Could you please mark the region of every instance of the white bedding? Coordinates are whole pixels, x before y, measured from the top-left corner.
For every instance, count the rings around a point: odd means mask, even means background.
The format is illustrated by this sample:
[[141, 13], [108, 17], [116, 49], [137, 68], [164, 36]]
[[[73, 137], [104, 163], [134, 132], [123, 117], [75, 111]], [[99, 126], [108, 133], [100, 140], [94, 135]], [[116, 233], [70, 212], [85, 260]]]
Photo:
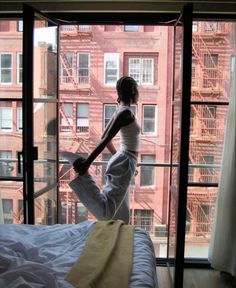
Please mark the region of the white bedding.
[[[7, 287], [12, 288], [26, 288], [30, 287], [37, 288], [73, 287], [69, 283], [64, 280], [65, 275], [69, 272], [72, 266], [77, 259], [81, 252], [90, 229], [92, 228], [93, 221], [85, 221], [79, 224], [70, 224], [42, 225], [28, 225], [0, 224], [0, 287], [3, 288]], [[155, 257], [152, 243], [148, 234], [142, 229], [136, 227], [134, 235], [134, 247], [132, 272], [130, 280], [129, 288], [157, 288]]]

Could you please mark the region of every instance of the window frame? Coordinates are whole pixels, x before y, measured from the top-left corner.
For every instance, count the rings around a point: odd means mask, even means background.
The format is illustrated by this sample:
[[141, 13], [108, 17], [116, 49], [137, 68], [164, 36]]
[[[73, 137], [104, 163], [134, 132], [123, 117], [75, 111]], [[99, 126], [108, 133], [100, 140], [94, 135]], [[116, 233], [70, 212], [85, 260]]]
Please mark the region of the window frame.
[[[0, 85], [12, 85], [13, 83], [13, 53], [11, 52], [0, 52]], [[10, 55], [11, 57], [11, 61], [10, 59], [11, 65], [11, 67], [9, 68], [2, 68], [1, 61], [2, 63], [2, 55]], [[10, 70], [10, 82], [2, 82], [2, 71], [3, 69], [7, 69]]]
[[[120, 53], [114, 52], [105, 52], [104, 55], [104, 85], [109, 86], [115, 86], [117, 81], [119, 77], [120, 69]], [[107, 70], [115, 70], [116, 72], [116, 76], [110, 76], [108, 77], [117, 78], [112, 82], [108, 82], [107, 78], [108, 78], [107, 74]], [[107, 62], [110, 61], [110, 58], [113, 62], [113, 60], [112, 58], [114, 57], [114, 60], [117, 67], [115, 68], [111, 68], [107, 69], [106, 66], [107, 66]], [[110, 55], [111, 57], [111, 58], [109, 57]]]
[[[158, 105], [156, 104], [143, 104], [142, 107], [142, 121], [141, 119], [142, 126], [141, 133], [144, 135], [156, 135], [157, 133], [157, 121], [158, 117], [157, 119], [158, 111], [157, 113], [158, 107]], [[149, 107], [148, 106], [150, 107], [151, 106], [155, 108], [155, 115], [153, 120], [154, 124], [154, 130], [150, 132], [148, 132], [144, 130], [145, 126], [145, 118], [144, 116], [145, 112], [144, 114], [145, 107]]]

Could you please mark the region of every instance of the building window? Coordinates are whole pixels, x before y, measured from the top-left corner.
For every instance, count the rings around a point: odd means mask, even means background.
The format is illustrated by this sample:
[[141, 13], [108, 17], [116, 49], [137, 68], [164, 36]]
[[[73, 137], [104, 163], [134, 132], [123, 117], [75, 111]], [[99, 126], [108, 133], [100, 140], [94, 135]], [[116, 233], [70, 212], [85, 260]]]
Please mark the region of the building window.
[[22, 84], [22, 72], [23, 70], [22, 71], [23, 66], [22, 59], [23, 61], [22, 54], [23, 53], [17, 53], [17, 82], [18, 84]]
[[74, 80], [73, 68], [72, 63], [73, 65], [74, 53], [72, 52], [68, 52], [64, 53], [61, 53], [60, 58], [61, 65], [60, 74], [60, 83], [63, 84], [72, 84]]
[[[155, 173], [154, 174], [155, 168], [152, 166], [141, 166], [141, 171], [140, 186], [150, 186], [154, 185]], [[149, 163], [155, 163], [155, 155], [149, 154], [151, 155], [141, 155], [141, 160], [142, 164]]]
[[205, 88], [209, 88], [216, 87], [217, 85], [218, 75], [217, 71], [218, 63], [218, 54], [205, 54], [204, 57], [204, 72], [203, 87]]
[[78, 85], [88, 84], [89, 82], [89, 54], [87, 53], [77, 53], [77, 59], [78, 77]]
[[[205, 182], [207, 183], [214, 182], [214, 168], [208, 167], [204, 167], [200, 168], [200, 176], [201, 174], [200, 182]], [[209, 166], [214, 163], [214, 156], [212, 155], [204, 155], [200, 156], [200, 163], [206, 165], [206, 166], [209, 165]]]
[[89, 122], [88, 104], [83, 104], [79, 103], [81, 104], [77, 104], [77, 120], [76, 122], [77, 126], [76, 131], [79, 132], [88, 132]]
[[156, 105], [143, 105], [142, 122], [142, 133], [145, 134], [151, 134], [156, 132]]
[[2, 199], [3, 215], [4, 220], [4, 224], [12, 224], [13, 222], [13, 214], [12, 216], [13, 210], [13, 200], [11, 199]]
[[17, 23], [17, 31], [19, 32], [23, 32], [23, 20], [18, 20]]
[[115, 85], [118, 79], [119, 71], [119, 54], [117, 53], [105, 53], [104, 56], [104, 68], [105, 76], [104, 74], [105, 84], [114, 85]]
[[115, 104], [105, 104], [104, 107], [104, 130], [105, 128], [109, 122], [117, 108], [117, 105]]
[[22, 109], [21, 104], [18, 104], [17, 111], [17, 130], [20, 131], [22, 130], [23, 124], [22, 113]]
[[0, 107], [0, 131], [11, 131], [12, 129], [12, 115], [13, 117], [12, 112], [12, 107]]
[[70, 131], [73, 127], [73, 104], [71, 103], [62, 103], [60, 113], [60, 130], [61, 132], [65, 132]]
[[219, 22], [211, 21], [213, 22], [204, 22], [204, 31], [207, 32], [217, 32], [219, 27]]
[[146, 58], [130, 57], [129, 60], [128, 68], [129, 72], [129, 76], [133, 77], [139, 85], [153, 85], [154, 83], [154, 59], [152, 58], [144, 57]]
[[90, 25], [78, 25], [79, 27], [79, 31], [89, 31], [90, 29]]
[[[134, 212], [134, 226], [143, 228], [144, 229], [148, 232], [152, 232], [153, 224], [153, 210], [139, 209], [135, 209]], [[132, 214], [132, 212], [130, 213]], [[132, 215], [130, 216], [132, 217]]]
[[192, 26], [192, 32], [198, 32], [198, 22], [197, 21], [193, 21]]
[[201, 128], [201, 132], [202, 136], [216, 135], [216, 106], [204, 106], [206, 107], [202, 107], [200, 111], [201, 111], [201, 119], [202, 123]]
[[5, 150], [1, 150], [3, 151], [0, 151], [0, 176], [4, 176], [6, 177], [11, 176], [12, 172], [14, 168], [12, 165], [11, 158], [12, 160], [12, 151]]
[[124, 31], [127, 32], [138, 32], [139, 28], [139, 26], [137, 25], [125, 25], [124, 27]]
[[0, 83], [2, 83], [7, 84], [12, 83], [12, 54], [6, 53], [0, 53]]

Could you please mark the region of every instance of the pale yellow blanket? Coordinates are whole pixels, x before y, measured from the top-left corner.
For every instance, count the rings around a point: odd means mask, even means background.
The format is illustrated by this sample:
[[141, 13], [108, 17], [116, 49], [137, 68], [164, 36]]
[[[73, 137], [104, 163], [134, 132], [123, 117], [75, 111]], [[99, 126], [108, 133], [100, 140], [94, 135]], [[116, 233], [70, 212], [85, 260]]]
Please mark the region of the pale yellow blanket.
[[66, 275], [65, 280], [71, 283], [74, 287], [83, 288], [124, 288], [128, 287], [132, 267], [133, 245], [133, 227], [129, 225], [125, 225], [123, 221], [119, 220], [110, 220], [108, 221], [99, 221], [95, 222], [86, 241], [83, 251], [73, 266], [70, 272]]

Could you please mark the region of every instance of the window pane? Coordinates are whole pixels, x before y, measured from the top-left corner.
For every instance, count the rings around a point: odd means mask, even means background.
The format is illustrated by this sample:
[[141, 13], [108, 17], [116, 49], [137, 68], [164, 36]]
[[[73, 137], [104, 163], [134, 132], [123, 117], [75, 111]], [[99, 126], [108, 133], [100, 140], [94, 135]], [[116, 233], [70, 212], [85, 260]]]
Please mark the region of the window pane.
[[119, 58], [119, 54], [117, 53], [105, 53], [104, 56], [105, 77], [105, 83], [108, 84], [115, 84], [118, 79]]
[[[140, 185], [143, 186], [149, 186], [154, 185], [154, 167], [148, 166], [142, 166], [141, 169], [141, 181]], [[155, 161], [155, 155], [141, 155], [141, 162], [144, 163], [154, 163]]]
[[138, 25], [125, 25], [124, 28], [125, 26], [125, 31], [128, 32], [128, 31], [133, 32], [139, 31], [138, 30]]
[[104, 129], [109, 122], [112, 117], [112, 116], [116, 109], [117, 105], [105, 105], [104, 108]]
[[143, 108], [143, 128], [142, 132], [145, 133], [154, 133], [155, 131], [155, 125], [156, 119], [155, 114], [156, 116], [156, 107], [151, 105], [144, 105]]

